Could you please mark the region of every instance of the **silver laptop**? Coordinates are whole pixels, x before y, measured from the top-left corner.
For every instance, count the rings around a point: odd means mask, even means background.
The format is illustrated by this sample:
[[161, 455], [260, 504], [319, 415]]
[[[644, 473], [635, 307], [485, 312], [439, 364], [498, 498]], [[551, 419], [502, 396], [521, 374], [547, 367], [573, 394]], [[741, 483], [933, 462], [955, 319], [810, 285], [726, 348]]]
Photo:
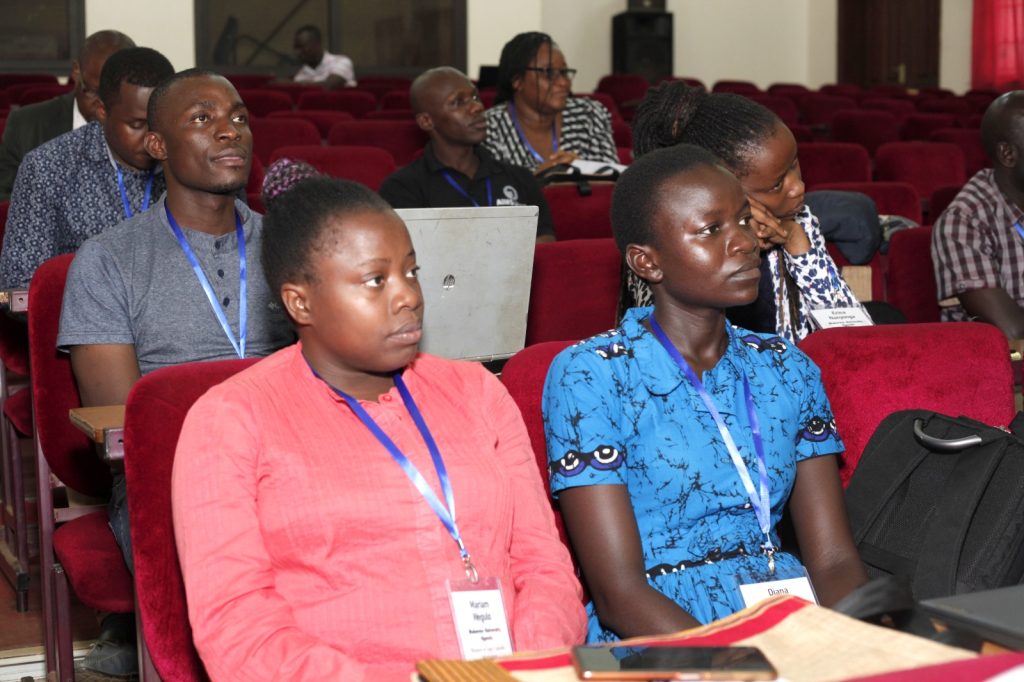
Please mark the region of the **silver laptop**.
[[532, 206], [506, 207], [403, 209], [397, 211], [408, 227], [416, 253], [425, 305], [421, 350], [447, 358], [486, 361], [508, 358], [524, 346], [539, 208]]

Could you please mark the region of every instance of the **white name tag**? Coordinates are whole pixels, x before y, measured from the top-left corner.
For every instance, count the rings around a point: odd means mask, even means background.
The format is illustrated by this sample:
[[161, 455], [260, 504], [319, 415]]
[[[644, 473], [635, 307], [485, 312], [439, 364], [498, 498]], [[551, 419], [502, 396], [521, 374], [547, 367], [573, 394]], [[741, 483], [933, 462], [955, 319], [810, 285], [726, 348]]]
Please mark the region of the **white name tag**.
[[746, 607], [750, 607], [770, 597], [781, 595], [789, 595], [799, 597], [812, 603], [818, 604], [809, 578], [805, 576], [796, 578], [745, 584], [741, 584], [739, 588]]
[[494, 578], [481, 578], [476, 584], [466, 580], [448, 581], [448, 586], [453, 617], [463, 659], [468, 660], [508, 655], [513, 652], [510, 634], [498, 579]]
[[861, 307], [841, 307], [815, 310], [809, 312], [818, 329], [826, 329], [839, 327], [869, 326], [875, 324]]

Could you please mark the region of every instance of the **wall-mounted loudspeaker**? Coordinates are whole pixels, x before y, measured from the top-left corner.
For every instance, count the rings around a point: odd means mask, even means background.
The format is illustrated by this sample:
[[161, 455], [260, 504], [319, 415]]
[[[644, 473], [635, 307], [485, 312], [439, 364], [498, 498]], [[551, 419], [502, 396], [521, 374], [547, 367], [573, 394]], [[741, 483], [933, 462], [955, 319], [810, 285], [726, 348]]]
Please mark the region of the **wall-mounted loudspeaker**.
[[[673, 34], [672, 13], [660, 11], [632, 11], [618, 14], [613, 17], [613, 72], [618, 73], [632, 73], [642, 75], [653, 84], [673, 74]], [[631, 4], [644, 4], [644, 0], [631, 0]], [[658, 0], [649, 0], [656, 4]]]

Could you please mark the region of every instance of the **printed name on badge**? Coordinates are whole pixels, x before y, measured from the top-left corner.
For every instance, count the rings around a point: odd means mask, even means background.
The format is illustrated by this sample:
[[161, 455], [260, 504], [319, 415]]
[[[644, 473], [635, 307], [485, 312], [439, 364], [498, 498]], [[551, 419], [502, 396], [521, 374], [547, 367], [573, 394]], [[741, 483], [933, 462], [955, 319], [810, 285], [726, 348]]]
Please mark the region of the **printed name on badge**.
[[476, 583], [467, 580], [449, 581], [449, 592], [453, 618], [463, 659], [468, 660], [508, 655], [513, 652], [510, 634], [498, 580], [497, 578], [482, 578]]
[[869, 326], [875, 324], [862, 308], [858, 307], [840, 307], [809, 311], [811, 316], [818, 329], [826, 329], [840, 327]]
[[796, 596], [814, 604], [818, 603], [809, 579], [805, 576], [795, 578], [746, 584], [741, 584], [739, 588], [746, 607], [752, 606], [773, 596], [784, 595]]

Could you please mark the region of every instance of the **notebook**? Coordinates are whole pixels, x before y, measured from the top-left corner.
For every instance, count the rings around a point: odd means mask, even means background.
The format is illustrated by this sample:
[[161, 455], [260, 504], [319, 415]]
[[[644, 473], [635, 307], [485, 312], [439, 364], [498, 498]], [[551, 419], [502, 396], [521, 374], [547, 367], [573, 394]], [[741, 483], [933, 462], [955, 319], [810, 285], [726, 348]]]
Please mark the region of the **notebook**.
[[420, 269], [419, 277], [425, 304], [421, 351], [448, 358], [487, 361], [506, 359], [524, 347], [538, 214], [536, 206], [511, 206], [505, 207], [406, 209], [397, 211], [408, 227]]
[[942, 621], [951, 627], [973, 633], [984, 639], [1011, 649], [1024, 650], [1024, 584], [1009, 587], [931, 599], [921, 601], [920, 605], [927, 614]]

